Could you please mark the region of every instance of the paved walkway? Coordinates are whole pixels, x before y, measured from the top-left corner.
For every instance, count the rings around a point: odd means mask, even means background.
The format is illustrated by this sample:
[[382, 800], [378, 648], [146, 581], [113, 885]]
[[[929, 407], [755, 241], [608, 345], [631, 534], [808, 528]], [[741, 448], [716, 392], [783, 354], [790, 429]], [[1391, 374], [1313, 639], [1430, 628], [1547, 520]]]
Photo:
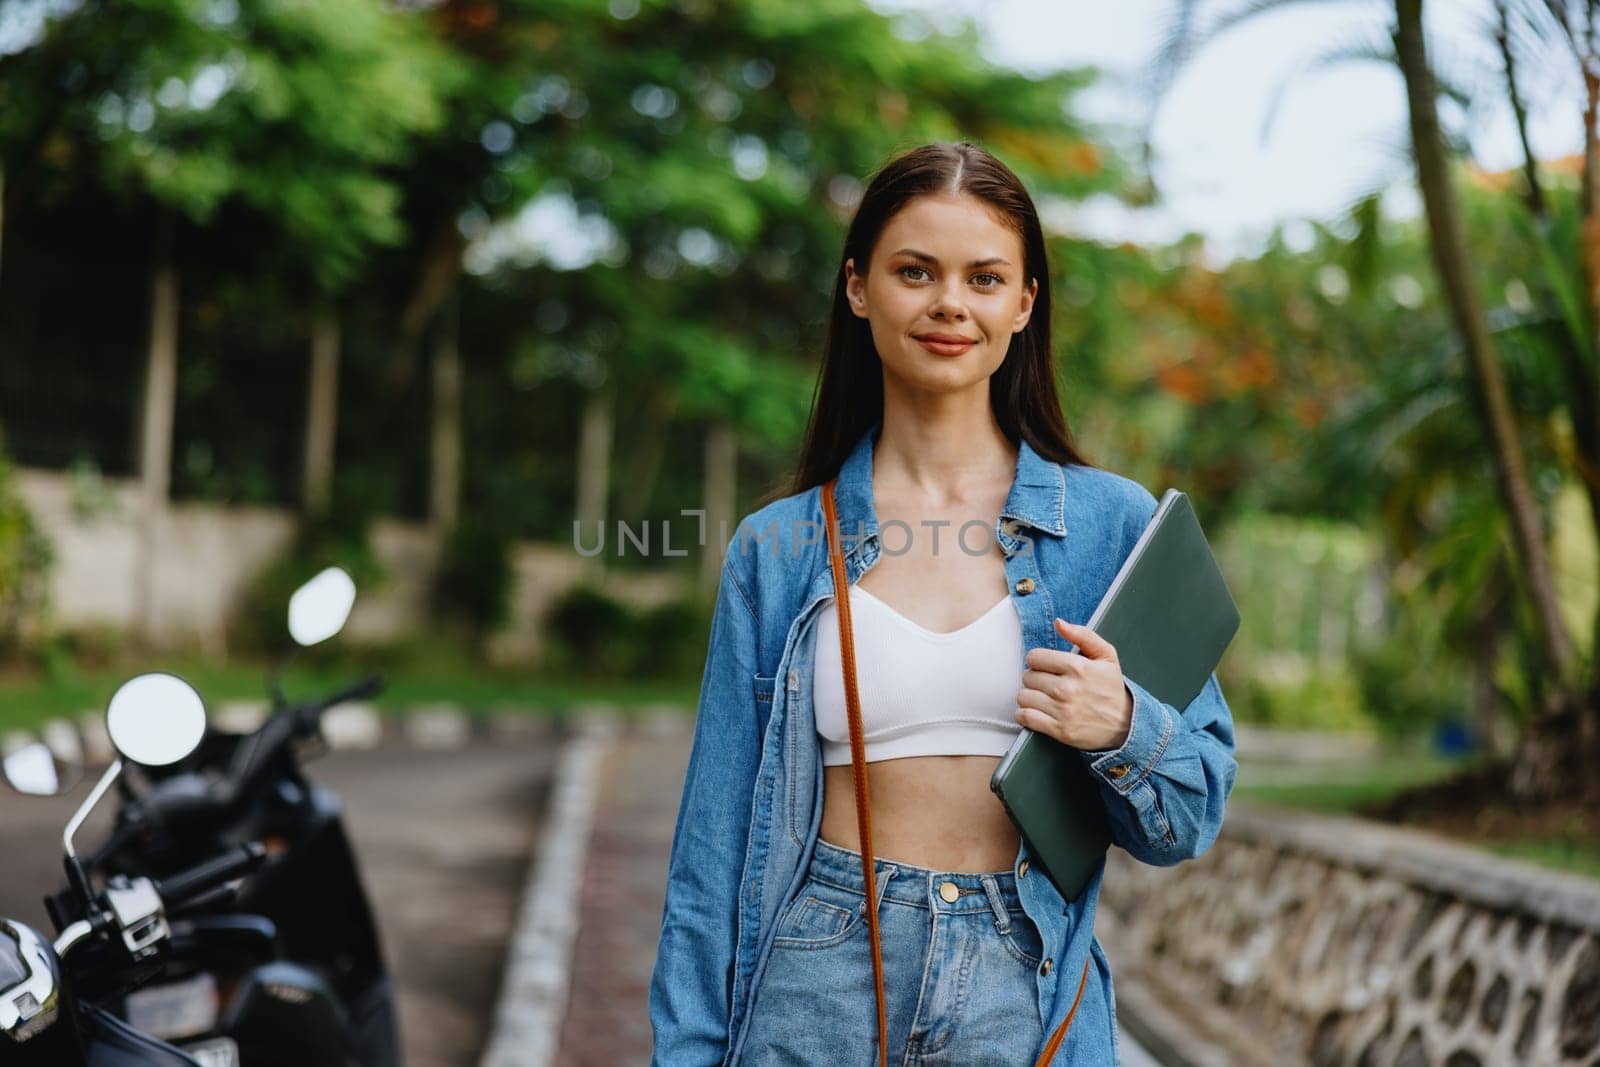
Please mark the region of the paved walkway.
[[687, 723], [674, 732], [652, 731], [641, 725], [618, 732], [600, 769], [565, 1019], [556, 1064], [560, 1067], [600, 1067], [648, 1063], [653, 1043], [648, 1018], [648, 989], [659, 933], [669, 852], [692, 739]]
[[[568, 1003], [556, 1062], [559, 1067], [603, 1067], [648, 1063], [652, 1045], [648, 1016], [648, 988], [659, 933], [668, 856], [692, 740], [687, 724], [675, 731], [640, 726], [618, 732], [600, 771]], [[1121, 1037], [1123, 1067], [1151, 1067], [1155, 1062], [1124, 1032]]]

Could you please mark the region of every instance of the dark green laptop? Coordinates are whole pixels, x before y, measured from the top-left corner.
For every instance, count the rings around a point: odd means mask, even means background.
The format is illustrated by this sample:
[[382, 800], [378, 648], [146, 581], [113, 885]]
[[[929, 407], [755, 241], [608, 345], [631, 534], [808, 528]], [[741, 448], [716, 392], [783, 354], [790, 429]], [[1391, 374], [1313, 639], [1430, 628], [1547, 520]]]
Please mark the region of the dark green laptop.
[[[1165, 703], [1182, 710], [1198, 695], [1239, 627], [1240, 616], [1186, 494], [1170, 488], [1086, 624], [1115, 647], [1124, 674]], [[1111, 841], [1102, 799], [1082, 752], [1028, 728], [1023, 730], [994, 770], [990, 785], [1064, 899], [1075, 899], [1087, 884]]]

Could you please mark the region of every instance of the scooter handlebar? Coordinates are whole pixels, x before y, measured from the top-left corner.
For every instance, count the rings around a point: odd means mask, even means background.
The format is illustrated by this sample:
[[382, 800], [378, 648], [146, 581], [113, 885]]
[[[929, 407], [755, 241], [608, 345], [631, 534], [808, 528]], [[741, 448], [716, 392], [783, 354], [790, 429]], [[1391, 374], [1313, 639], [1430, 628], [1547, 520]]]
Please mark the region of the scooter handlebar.
[[281, 750], [294, 739], [313, 736], [324, 711], [338, 704], [371, 696], [383, 688], [384, 680], [381, 675], [373, 674], [329, 698], [302, 705], [297, 708], [280, 712], [271, 718], [252, 736], [246, 739], [235, 757], [235, 766], [230, 776], [233, 782], [232, 803], [252, 797], [263, 782], [263, 777]]
[[308, 733], [315, 728], [324, 712], [337, 705], [371, 697], [382, 691], [385, 685], [385, 680], [381, 674], [373, 673], [353, 685], [329, 698], [302, 706], [296, 713], [297, 723], [302, 733]]
[[248, 842], [222, 855], [156, 883], [156, 889], [165, 905], [170, 908], [213, 888], [250, 872], [260, 865], [267, 856], [266, 848], [258, 842]]

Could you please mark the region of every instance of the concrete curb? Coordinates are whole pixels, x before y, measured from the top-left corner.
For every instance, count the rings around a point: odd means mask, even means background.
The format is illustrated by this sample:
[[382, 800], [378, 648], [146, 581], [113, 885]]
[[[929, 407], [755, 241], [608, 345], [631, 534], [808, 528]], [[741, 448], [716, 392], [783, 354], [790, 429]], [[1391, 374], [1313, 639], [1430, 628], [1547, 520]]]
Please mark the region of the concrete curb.
[[332, 750], [359, 750], [376, 748], [383, 742], [383, 718], [373, 705], [364, 703], [352, 703], [331, 708], [323, 714], [322, 725], [323, 738]]
[[472, 730], [468, 717], [456, 706], [444, 704], [435, 704], [415, 709], [402, 720], [407, 740], [414, 748], [432, 750], [446, 750], [462, 748], [469, 740]]
[[[481, 738], [515, 741], [539, 740], [559, 731], [578, 709], [519, 708], [500, 706], [487, 713], [470, 712], [458, 705], [445, 703], [420, 705], [389, 714], [381, 713], [374, 704], [355, 702], [329, 709], [322, 718], [322, 738], [331, 751], [372, 749], [387, 745], [429, 750], [459, 749]], [[83, 764], [86, 772], [105, 768], [116, 757], [105, 728], [103, 710], [85, 710], [73, 719], [50, 719], [36, 729], [5, 731], [5, 751], [42, 739], [57, 755]], [[253, 731], [264, 722], [271, 708], [265, 701], [224, 701], [212, 708], [208, 716], [211, 728], [240, 733]], [[641, 723], [683, 714], [670, 706], [663, 706], [641, 719]], [[584, 705], [583, 713], [608, 713], [605, 705]]]
[[558, 765], [544, 831], [530, 863], [530, 875], [522, 896], [517, 923], [510, 943], [495, 1014], [481, 1067], [544, 1067], [554, 1061], [559, 1046], [570, 981], [572, 954], [577, 933], [581, 895], [600, 770], [620, 727], [615, 715], [592, 709], [580, 717], [577, 730], [567, 742]]

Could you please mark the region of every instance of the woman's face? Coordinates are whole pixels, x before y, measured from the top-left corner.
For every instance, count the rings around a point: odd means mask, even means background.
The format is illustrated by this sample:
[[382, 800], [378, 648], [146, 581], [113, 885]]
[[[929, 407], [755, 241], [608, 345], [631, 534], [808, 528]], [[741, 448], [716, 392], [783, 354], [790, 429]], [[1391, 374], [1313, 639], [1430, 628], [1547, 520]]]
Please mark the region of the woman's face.
[[886, 371], [911, 388], [947, 392], [984, 383], [1004, 361], [1012, 336], [1028, 323], [1038, 282], [1024, 276], [1022, 241], [986, 202], [963, 194], [915, 197], [888, 221], [874, 246], [865, 276], [857, 273], [854, 258], [846, 259], [847, 297], [854, 314], [869, 321], [873, 342]]

